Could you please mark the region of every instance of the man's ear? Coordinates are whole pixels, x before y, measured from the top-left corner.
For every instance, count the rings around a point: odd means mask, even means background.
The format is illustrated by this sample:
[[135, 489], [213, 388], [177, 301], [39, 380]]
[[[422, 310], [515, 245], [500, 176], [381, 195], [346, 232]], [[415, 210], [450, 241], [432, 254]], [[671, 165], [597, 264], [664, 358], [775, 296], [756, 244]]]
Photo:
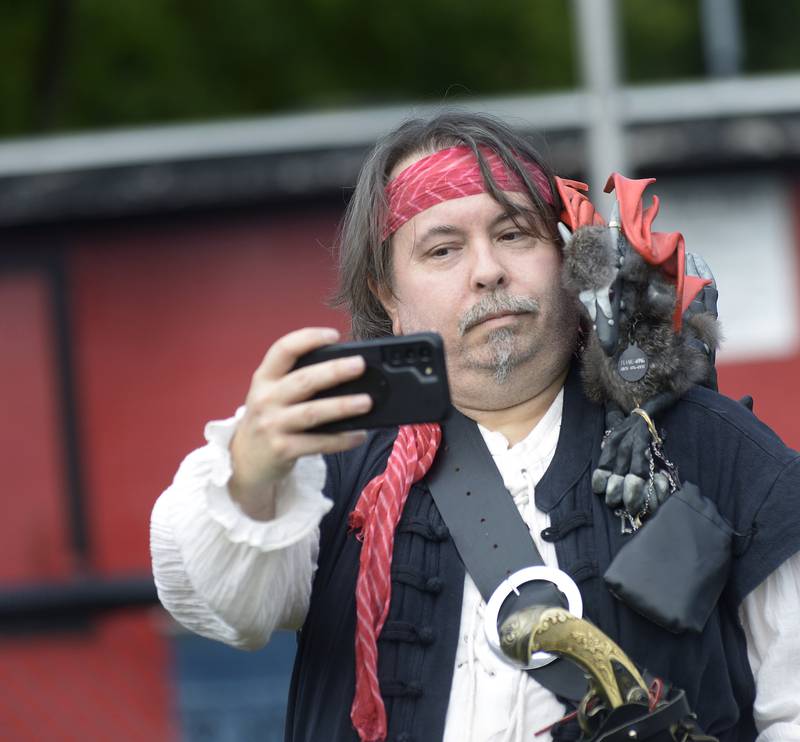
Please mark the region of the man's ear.
[[368, 283], [369, 289], [382, 305], [388, 316], [392, 324], [392, 330], [394, 335], [399, 335], [403, 334], [401, 325], [397, 309], [397, 299], [390, 287], [385, 284], [378, 285], [372, 277], [368, 277]]

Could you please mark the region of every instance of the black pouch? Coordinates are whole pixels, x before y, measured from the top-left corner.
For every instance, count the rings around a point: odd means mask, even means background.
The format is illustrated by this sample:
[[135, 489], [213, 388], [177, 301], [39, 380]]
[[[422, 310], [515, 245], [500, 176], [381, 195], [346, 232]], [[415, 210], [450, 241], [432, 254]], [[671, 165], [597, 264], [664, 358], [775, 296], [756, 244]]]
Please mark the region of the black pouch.
[[618, 552], [604, 575], [604, 580], [612, 594], [631, 608], [660, 626], [674, 633], [686, 631], [701, 632], [723, 590], [731, 566], [733, 530], [721, 515], [713, 502], [700, 494], [698, 486], [685, 481], [680, 489], [670, 495], [653, 516]]

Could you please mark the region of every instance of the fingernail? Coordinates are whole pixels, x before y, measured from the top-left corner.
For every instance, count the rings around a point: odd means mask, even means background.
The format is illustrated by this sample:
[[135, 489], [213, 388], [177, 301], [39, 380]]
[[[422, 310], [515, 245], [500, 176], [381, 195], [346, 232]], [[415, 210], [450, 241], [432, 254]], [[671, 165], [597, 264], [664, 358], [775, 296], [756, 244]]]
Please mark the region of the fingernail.
[[367, 394], [363, 394], [355, 397], [350, 401], [350, 406], [353, 411], [360, 411], [370, 409], [372, 401], [370, 396]]
[[345, 359], [345, 365], [348, 370], [353, 370], [353, 371], [362, 369], [365, 365], [365, 359], [361, 356], [352, 356]]
[[336, 329], [330, 328], [325, 328], [322, 332], [322, 337], [325, 341], [330, 342], [335, 342], [339, 339], [340, 335]]

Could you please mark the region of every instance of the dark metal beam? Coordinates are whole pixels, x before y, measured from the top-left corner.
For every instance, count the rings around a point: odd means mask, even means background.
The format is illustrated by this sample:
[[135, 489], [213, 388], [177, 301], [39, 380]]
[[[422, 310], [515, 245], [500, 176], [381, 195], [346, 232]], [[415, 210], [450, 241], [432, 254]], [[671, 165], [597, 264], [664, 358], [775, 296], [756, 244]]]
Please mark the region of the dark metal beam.
[[66, 504], [68, 536], [79, 572], [88, 572], [91, 568], [91, 541], [89, 531], [79, 423], [79, 407], [73, 348], [76, 338], [72, 321], [72, 311], [67, 269], [63, 250], [53, 249], [49, 254], [47, 275], [50, 286], [50, 313], [54, 344], [55, 366], [53, 375], [57, 386], [57, 397], [59, 401], [59, 436], [61, 440], [65, 473], [64, 489]]
[[20, 633], [50, 631], [64, 629], [85, 628], [88, 621], [113, 611], [149, 607], [159, 603], [151, 575], [135, 575], [126, 577], [111, 578], [89, 577], [62, 583], [40, 583], [0, 591], [0, 633]]

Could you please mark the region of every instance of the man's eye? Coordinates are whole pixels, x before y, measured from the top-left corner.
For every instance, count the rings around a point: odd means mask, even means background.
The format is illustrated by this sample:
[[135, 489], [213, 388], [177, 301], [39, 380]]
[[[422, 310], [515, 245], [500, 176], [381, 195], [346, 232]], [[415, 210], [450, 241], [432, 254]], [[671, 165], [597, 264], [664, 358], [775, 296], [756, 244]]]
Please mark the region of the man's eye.
[[452, 251], [454, 249], [448, 246], [441, 247], [437, 247], [430, 251], [429, 256], [434, 258], [441, 257], [447, 257]]
[[519, 230], [510, 230], [510, 231], [503, 233], [500, 237], [501, 240], [506, 241], [515, 241], [521, 239], [525, 237], [525, 233]]

